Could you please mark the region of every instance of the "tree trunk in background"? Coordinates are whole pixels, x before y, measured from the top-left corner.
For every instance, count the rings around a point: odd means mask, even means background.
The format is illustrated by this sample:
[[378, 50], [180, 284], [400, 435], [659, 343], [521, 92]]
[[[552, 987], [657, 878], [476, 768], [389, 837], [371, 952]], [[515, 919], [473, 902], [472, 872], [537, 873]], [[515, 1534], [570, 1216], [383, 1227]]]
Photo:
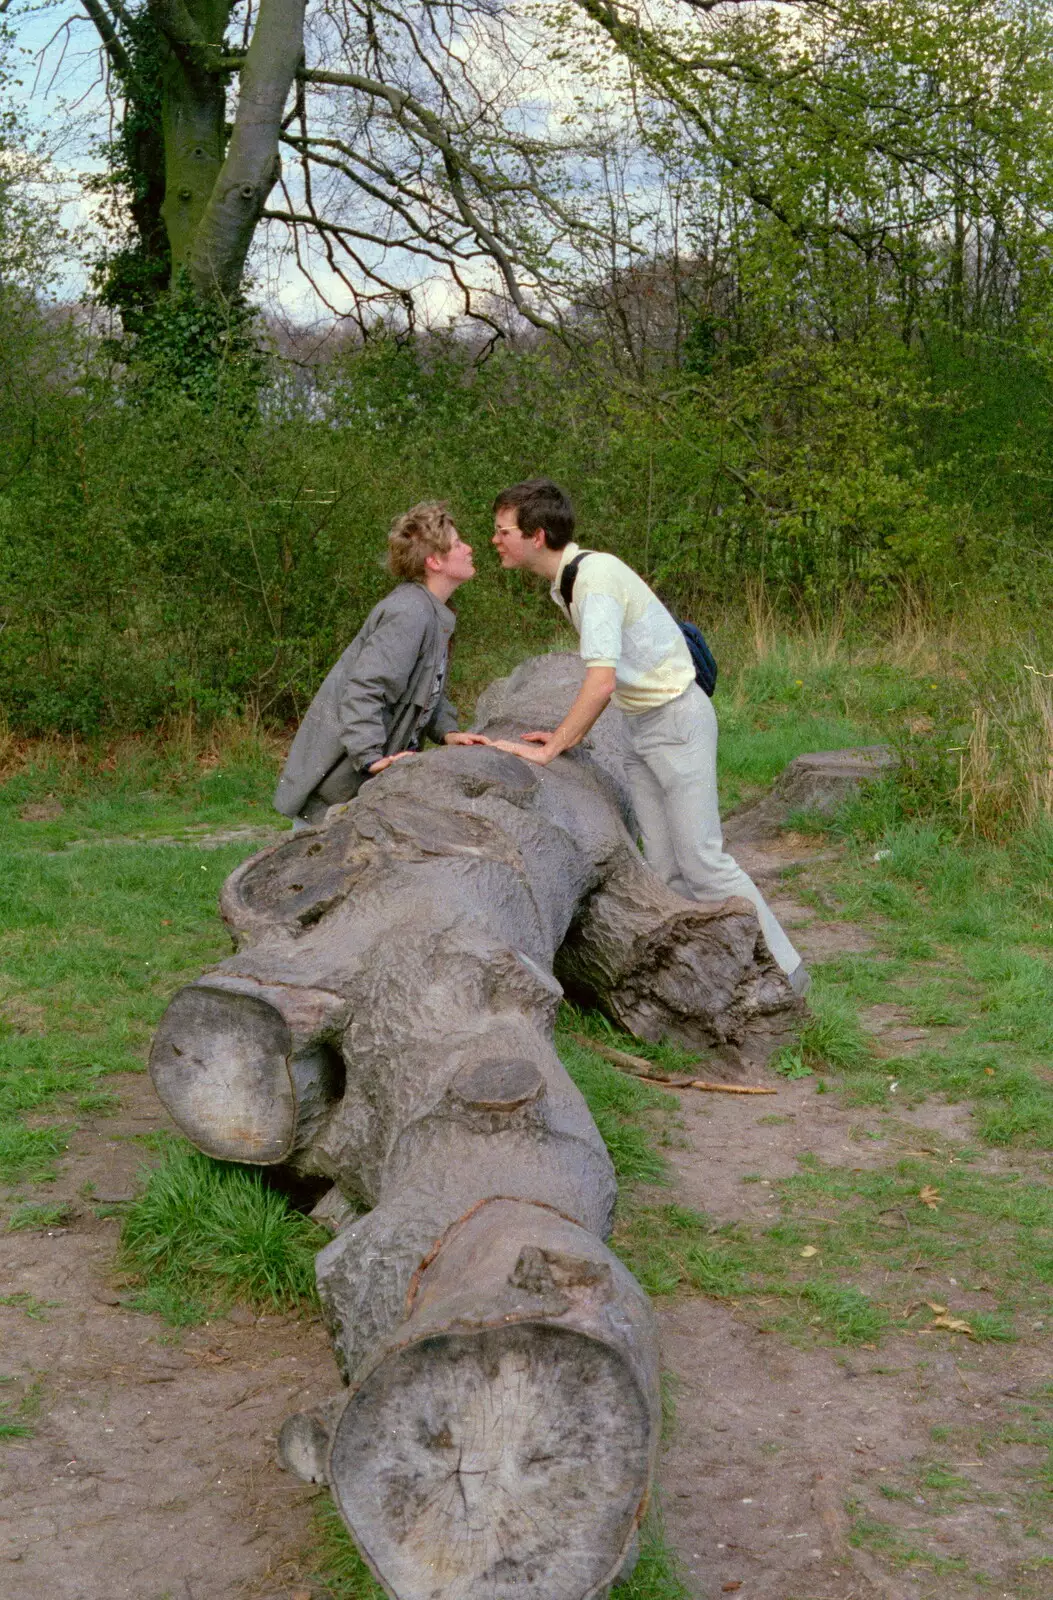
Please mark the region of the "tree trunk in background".
[[[607, 711], [584, 750], [543, 769], [491, 748], [445, 748], [392, 765], [324, 825], [258, 854], [227, 879], [221, 905], [239, 952], [175, 997], [155, 1037], [150, 1067], [161, 1099], [193, 1142], [217, 1157], [285, 1164], [329, 1179], [345, 1197], [369, 1205], [318, 1256], [319, 1293], [350, 1397], [326, 1415], [292, 1419], [282, 1440], [285, 1460], [306, 1476], [330, 1481], [338, 1506], [373, 1568], [399, 1600], [509, 1595], [529, 1584], [548, 1600], [580, 1600], [610, 1584], [630, 1555], [648, 1492], [657, 1432], [657, 1354], [647, 1298], [602, 1242], [611, 1229], [616, 1183], [602, 1139], [552, 1047], [561, 987], [552, 974], [556, 956], [578, 986], [642, 1034], [718, 1042], [795, 1020], [801, 1008], [765, 949], [748, 901], [700, 907], [674, 896], [645, 868], [625, 827], [618, 712]], [[533, 661], [482, 697], [478, 721], [499, 735], [557, 722], [581, 679], [576, 657]]]
[[[247, 54], [236, 60], [229, 54], [226, 36], [233, 11], [232, 0], [149, 0], [148, 15], [121, 16], [119, 31], [101, 0], [83, 0], [125, 94], [123, 125], [116, 146], [138, 239], [137, 249], [115, 252], [103, 277], [106, 301], [128, 312], [133, 325], [159, 291], [157, 232], [163, 224], [170, 260], [169, 289], [178, 289], [183, 274], [197, 297], [230, 305], [239, 299], [247, 255], [266, 200], [280, 172], [279, 139], [285, 105], [302, 59], [305, 0], [260, 0]], [[228, 125], [228, 86], [234, 72], [240, 72], [232, 125]]]
[[200, 295], [232, 300], [238, 295], [251, 241], [268, 196], [280, 173], [279, 132], [285, 104], [302, 60], [305, 0], [259, 0], [258, 16], [241, 74], [236, 114], [225, 159], [215, 175], [191, 240], [187, 259], [191, 280]]
[[[170, 244], [173, 287], [181, 271], [189, 269], [194, 240], [224, 161], [226, 146], [226, 78], [206, 68], [204, 50], [184, 40], [174, 41], [168, 31], [171, 7], [162, 0], [154, 0], [152, 11], [169, 43], [162, 71], [162, 127], [165, 157], [165, 191], [162, 213]], [[220, 51], [232, 8], [229, 0], [186, 0], [186, 9], [204, 45]]]

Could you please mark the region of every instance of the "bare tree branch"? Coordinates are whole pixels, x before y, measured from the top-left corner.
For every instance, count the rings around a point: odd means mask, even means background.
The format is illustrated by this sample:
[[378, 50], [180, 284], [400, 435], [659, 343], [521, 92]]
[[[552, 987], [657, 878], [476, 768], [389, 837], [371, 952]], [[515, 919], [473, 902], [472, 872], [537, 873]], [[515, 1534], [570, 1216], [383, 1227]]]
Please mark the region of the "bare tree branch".
[[107, 57], [115, 70], [123, 76], [132, 77], [131, 61], [113, 23], [98, 0], [81, 0], [85, 11], [93, 23], [98, 33]]

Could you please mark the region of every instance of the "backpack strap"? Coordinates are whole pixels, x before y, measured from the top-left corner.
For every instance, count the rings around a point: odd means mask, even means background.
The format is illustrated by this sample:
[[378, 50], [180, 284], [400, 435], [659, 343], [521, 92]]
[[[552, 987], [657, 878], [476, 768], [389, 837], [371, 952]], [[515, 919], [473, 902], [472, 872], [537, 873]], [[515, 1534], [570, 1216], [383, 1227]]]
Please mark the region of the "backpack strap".
[[579, 566], [585, 557], [595, 552], [585, 550], [578, 553], [563, 569], [560, 579], [559, 591], [564, 604], [569, 612], [573, 596], [575, 582]]

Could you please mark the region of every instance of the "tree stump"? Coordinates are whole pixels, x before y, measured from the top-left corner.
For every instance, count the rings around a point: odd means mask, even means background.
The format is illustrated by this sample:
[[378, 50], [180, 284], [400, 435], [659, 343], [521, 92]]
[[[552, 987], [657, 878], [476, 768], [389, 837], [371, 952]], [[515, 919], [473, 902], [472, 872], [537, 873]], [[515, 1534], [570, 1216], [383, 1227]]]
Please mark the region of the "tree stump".
[[774, 838], [786, 826], [793, 812], [806, 813], [825, 819], [833, 818], [841, 805], [865, 784], [875, 782], [895, 770], [899, 759], [887, 746], [865, 746], [832, 751], [802, 754], [790, 761], [775, 781], [770, 792], [753, 804], [735, 813], [727, 819], [724, 829], [725, 840], [731, 846]]
[[[717, 1044], [796, 1016], [801, 1008], [765, 948], [748, 901], [696, 906], [673, 895], [646, 869], [626, 828], [627, 798], [619, 770], [619, 714], [607, 711], [588, 747], [541, 769], [497, 749], [452, 746], [394, 763], [324, 823], [257, 854], [228, 878], [220, 901], [237, 953], [175, 996], [155, 1037], [150, 1066], [161, 1101], [196, 1145], [218, 1158], [277, 1164], [330, 1180], [339, 1197], [361, 1206], [318, 1257], [318, 1289], [348, 1393], [320, 1412], [289, 1419], [280, 1445], [284, 1462], [314, 1482], [325, 1480], [371, 1568], [398, 1600], [517, 1596], [527, 1584], [547, 1600], [600, 1595], [630, 1560], [648, 1494], [658, 1430], [657, 1356], [652, 1314], [642, 1290], [606, 1247], [616, 1192], [610, 1160], [583, 1100], [555, 1055], [552, 1032], [562, 989], [553, 972], [641, 1036]], [[479, 702], [482, 731], [501, 737], [558, 720], [581, 678], [575, 657], [530, 662]]]

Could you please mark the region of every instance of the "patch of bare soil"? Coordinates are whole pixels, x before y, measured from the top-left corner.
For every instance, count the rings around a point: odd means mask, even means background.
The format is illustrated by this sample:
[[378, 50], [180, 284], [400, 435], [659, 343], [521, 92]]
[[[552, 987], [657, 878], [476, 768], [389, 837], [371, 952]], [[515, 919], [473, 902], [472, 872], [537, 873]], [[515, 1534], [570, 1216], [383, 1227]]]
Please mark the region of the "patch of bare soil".
[[[1022, 1401], [1045, 1379], [1049, 1363], [1041, 1347], [1014, 1347], [1012, 1357], [988, 1345], [953, 1353], [919, 1337], [888, 1340], [879, 1351], [797, 1350], [783, 1340], [750, 1328], [734, 1312], [703, 1300], [688, 1300], [661, 1314], [664, 1360], [675, 1377], [676, 1419], [660, 1472], [667, 1533], [680, 1554], [691, 1593], [703, 1600], [738, 1589], [752, 1600], [924, 1600], [931, 1596], [1040, 1596], [1041, 1577], [1030, 1588], [1025, 1568], [1049, 1550], [1027, 1534], [1014, 1499], [1037, 1452], [1006, 1445], [978, 1456], [976, 1438], [995, 1436], [1018, 1415]], [[966, 1482], [964, 1501], [945, 1512], [924, 1479], [935, 1461]], [[897, 1574], [865, 1545], [893, 1541], [923, 1553]], [[860, 1519], [889, 1528], [853, 1549], [848, 1538]], [[951, 1426], [954, 1445], [933, 1443], [932, 1428]], [[976, 1582], [977, 1571], [994, 1582]]]
[[[274, 1438], [286, 1414], [330, 1393], [338, 1384], [328, 1342], [315, 1319], [253, 1318], [244, 1312], [180, 1333], [120, 1303], [128, 1294], [112, 1276], [119, 1221], [95, 1216], [95, 1206], [132, 1195], [147, 1154], [140, 1136], [164, 1121], [147, 1079], [129, 1076], [118, 1083], [124, 1108], [119, 1116], [80, 1128], [56, 1184], [42, 1186], [34, 1200], [76, 1208], [69, 1227], [0, 1236], [0, 1297], [31, 1296], [0, 1308], [0, 1372], [17, 1381], [2, 1392], [8, 1402], [27, 1392], [40, 1402], [31, 1437], [0, 1442], [0, 1594], [30, 1600], [213, 1600], [289, 1597], [299, 1584], [298, 1552], [305, 1546], [314, 1491], [288, 1478], [275, 1465]], [[82, 1198], [87, 1183], [94, 1184], [95, 1198]]]
[[[800, 1348], [752, 1325], [746, 1312], [693, 1297], [660, 1312], [664, 1363], [672, 1378], [675, 1415], [658, 1476], [666, 1529], [696, 1600], [739, 1592], [744, 1600], [979, 1600], [980, 1595], [1016, 1600], [1047, 1594], [1049, 1549], [1029, 1526], [1024, 1505], [1028, 1472], [1040, 1469], [1041, 1450], [1003, 1440], [1049, 1372], [1043, 1331], [1009, 1346], [975, 1345], [939, 1334], [897, 1336], [876, 1349]], [[776, 1096], [749, 1099], [681, 1093], [680, 1138], [668, 1154], [676, 1178], [672, 1198], [724, 1222], [775, 1219], [771, 1183], [796, 1171], [799, 1156], [811, 1151], [825, 1164], [862, 1170], [887, 1165], [912, 1148], [934, 1154], [972, 1136], [968, 1109], [931, 1101], [914, 1108], [856, 1111], [817, 1091], [816, 1079], [786, 1082], [760, 1070], [751, 1081], [779, 1086]], [[764, 888], [808, 962], [870, 948], [867, 931], [842, 922], [827, 922], [770, 883]], [[891, 1008], [873, 1008], [872, 1030], [901, 1053], [925, 1036]], [[1011, 1167], [1011, 1154], [993, 1151], [983, 1166]], [[949, 1475], [953, 1489], [932, 1489]], [[753, 848], [748, 870], [761, 864]]]
[[843, 1108], [833, 1095], [819, 1093], [816, 1078], [786, 1082], [755, 1068], [754, 1082], [779, 1086], [775, 1095], [749, 1098], [681, 1092], [678, 1136], [664, 1153], [675, 1175], [678, 1201], [708, 1214], [718, 1223], [772, 1219], [777, 1215], [771, 1195], [772, 1183], [798, 1172], [800, 1155], [812, 1153], [825, 1165], [861, 1170], [884, 1167], [909, 1150], [929, 1152], [933, 1133], [941, 1140], [966, 1141], [972, 1120], [967, 1108], [927, 1102], [917, 1107], [864, 1113]]
[[[191, 846], [197, 849], [217, 849], [232, 843], [246, 844], [254, 843], [260, 848], [279, 841], [288, 830], [266, 825], [245, 825], [216, 830], [208, 824], [190, 824], [179, 835], [155, 835], [99, 837], [70, 840], [53, 854], [86, 846], [117, 845], [124, 847], [134, 845], [175, 847]], [[30, 811], [44, 813], [44, 807], [27, 808], [20, 814], [24, 819]], [[58, 813], [47, 813], [48, 819], [55, 815], [61, 815], [61, 807]]]

